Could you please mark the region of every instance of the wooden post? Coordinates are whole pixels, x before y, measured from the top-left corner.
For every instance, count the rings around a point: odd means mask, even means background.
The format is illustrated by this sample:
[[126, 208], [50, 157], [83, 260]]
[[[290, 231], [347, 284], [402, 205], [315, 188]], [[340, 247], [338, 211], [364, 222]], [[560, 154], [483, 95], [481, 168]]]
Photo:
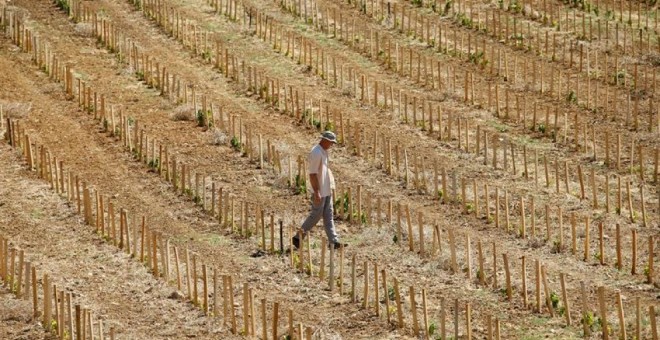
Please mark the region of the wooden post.
[[646, 209], [645, 205], [644, 188], [644, 182], [642, 182], [640, 186], [640, 197], [641, 201], [642, 219], [642, 223], [643, 227], [647, 227], [648, 226], [647, 221]]
[[203, 304], [202, 308], [204, 312], [205, 315], [209, 315], [208, 290], [208, 275], [207, 268], [206, 264], [202, 264], [202, 269], [203, 291]]
[[364, 261], [363, 269], [364, 271], [364, 287], [363, 294], [364, 292], [363, 303], [363, 308], [368, 309], [369, 307], [369, 274], [368, 261]]
[[583, 322], [586, 318], [588, 313], [587, 300], [587, 294], [584, 281], [581, 281], [580, 284], [581, 293], [580, 294], [582, 302], [582, 313], [583, 335], [585, 338], [589, 337], [589, 336], [591, 332], [590, 327], [587, 322]]
[[246, 281], [243, 285], [243, 334], [247, 335], [251, 335], [249, 326], [250, 324], [250, 309], [249, 311], [250, 303], [250, 299], [248, 283]]
[[13, 271], [12, 270], [12, 275], [16, 275], [15, 276], [12, 280], [16, 288], [15, 290], [15, 294], [18, 299], [22, 298], [23, 270], [24, 272], [24, 250], [20, 249], [22, 250], [19, 250], [19, 259], [17, 269], [17, 273]]
[[[418, 222], [419, 234], [420, 252], [420, 256], [424, 257], [425, 255], [425, 244], [424, 235], [423, 216], [423, 212], [419, 211], [418, 214]], [[411, 237], [412, 239], [412, 234]]]
[[275, 339], [279, 339], [278, 334], [279, 313], [279, 303], [274, 301], [273, 310], [272, 333], [272, 338]]
[[[478, 278], [481, 285], [485, 287], [485, 281], [484, 264], [484, 260], [481, 240], [478, 240], [478, 251], [479, 271]], [[439, 241], [439, 235], [437, 235], [438, 239]], [[438, 230], [439, 232], [439, 227]]]
[[455, 239], [454, 230], [453, 229], [449, 229], [448, 231], [449, 235], [450, 251], [451, 255], [451, 265], [452, 273], [455, 274], [458, 272], [458, 267], [456, 257], [456, 243]]
[[537, 313], [541, 313], [541, 268], [539, 260], [537, 260], [539, 259], [535, 260], [535, 279], [536, 284], [535, 286], [536, 306], [536, 311]]
[[510, 302], [512, 298], [512, 292], [511, 281], [509, 265], [508, 259], [508, 255], [506, 253], [502, 253], [503, 257], [505, 273], [506, 277], [506, 288], [507, 298]]
[[[525, 210], [524, 199], [521, 195], [520, 202], [520, 210], [521, 222], [520, 237], [524, 239], [526, 238], [526, 229]], [[535, 212], [532, 208], [531, 214], [534, 216]], [[534, 219], [532, 216], [532, 220], [535, 220]], [[534, 224], [535, 223], [531, 224], [534, 225]], [[531, 229], [534, 230], [534, 229], [535, 228]]]
[[647, 282], [650, 284], [654, 284], [654, 255], [655, 257], [654, 248], [654, 236], [650, 234], [648, 239], [649, 241], [648, 248], [649, 246], [649, 256], [648, 263], [646, 271], [647, 277]]
[[[75, 324], [76, 329], [75, 338], [78, 339], [84, 339], [84, 335], [82, 334], [83, 326], [81, 322], [81, 307], [78, 303], [75, 306], [75, 319], [76, 317]], [[73, 335], [70, 336], [73, 338]]]
[[426, 339], [430, 339], [429, 328], [428, 315], [427, 308], [427, 304], [426, 289], [422, 289], [422, 298], [423, 318], [424, 325], [425, 333], [424, 331], [425, 337]]
[[[391, 321], [390, 304], [389, 296], [389, 292], [387, 284], [387, 275], [385, 270], [383, 269], [381, 272], [382, 281], [384, 296], [387, 319], [388, 325]], [[377, 281], [376, 284], [378, 284]]]
[[554, 312], [554, 308], [552, 302], [549, 286], [547, 278], [545, 266], [541, 266], [541, 273], [546, 301], [546, 305], [550, 313], [551, 317], [554, 317], [555, 313]]
[[413, 326], [413, 333], [415, 336], [419, 336], [419, 328], [415, 298], [415, 294], [414, 287], [410, 285], [409, 290], [410, 302], [411, 306], [411, 310]]
[[[50, 330], [51, 322], [51, 304], [52, 300], [51, 293], [51, 288], [48, 274], [44, 274], [43, 279], [43, 284], [42, 284], [44, 291], [44, 309], [43, 320], [42, 324], [46, 330]], [[62, 327], [61, 323], [58, 327]]]
[[446, 302], [444, 297], [440, 297], [440, 335], [442, 339], [446, 339]]
[[602, 334], [603, 338], [603, 340], [608, 340], [609, 338], [608, 326], [607, 317], [607, 310], [605, 298], [605, 289], [603, 286], [599, 286], [601, 287], [598, 287], [598, 300], [599, 300], [601, 324], [603, 330]]
[[636, 274], [637, 260], [637, 232], [636, 228], [631, 230], [632, 236], [632, 245], [631, 258], [632, 256], [631, 262], [632, 260], [631, 267], [631, 274], [634, 275]]
[[266, 299], [261, 299], [261, 338], [265, 340], [268, 339], [268, 321], [266, 318]]
[[327, 243], [325, 238], [321, 238], [321, 256], [319, 270], [319, 278], [320, 280], [324, 280], [325, 276], [325, 262]]
[[184, 260], [186, 265], [186, 279], [187, 295], [190, 300], [194, 299], [193, 298], [192, 292], [191, 277], [191, 270], [190, 259], [189, 250], [186, 248]]
[[526, 257], [522, 255], [521, 260], [521, 265], [522, 289], [523, 305], [526, 310], [528, 307], [527, 283], [526, 270]]
[[604, 243], [604, 229], [602, 221], [600, 222], [599, 223], [599, 253], [600, 263], [601, 265], [605, 265], [606, 260], [605, 262]]
[[590, 241], [589, 236], [590, 232], [590, 218], [588, 215], [585, 219], [585, 225], [584, 246], [584, 256], [583, 260], [587, 262], [589, 261], [590, 249]]
[[404, 325], [403, 318], [403, 314], [402, 305], [399, 288], [398, 281], [398, 279], [394, 278], [394, 287], [397, 310], [398, 327], [402, 329]]
[[468, 233], [466, 233], [466, 247], [465, 252], [466, 252], [467, 272], [467, 276], [468, 280], [471, 280], [472, 276], [472, 270], [471, 249], [471, 244], [470, 237]]
[[493, 288], [496, 289], [498, 288], [497, 273], [497, 250], [496, 243], [494, 242], [492, 243], [493, 247]]
[[562, 273], [560, 273], [560, 278], [562, 293], [562, 299], [564, 304], [565, 310], [564, 317], [565, 315], [567, 326], [571, 326], [572, 321], [571, 319], [570, 308], [570, 304], [567, 295], [565, 279], [565, 275], [562, 271]]
[[654, 305], [650, 305], [649, 308], [649, 314], [651, 326], [652, 339], [654, 340], [658, 340], [658, 332], [656, 320], [656, 316], [655, 307]]
[[[307, 254], [308, 264], [309, 276], [313, 276], [313, 264], [311, 254], [311, 243], [310, 245], [311, 236], [306, 238]], [[301, 258], [301, 264], [302, 262], [302, 256]]]
[[31, 269], [32, 292], [33, 308], [33, 320], [37, 319], [39, 315], [38, 304], [38, 297], [37, 284], [38, 286], [37, 278], [36, 269], [34, 265]]
[[459, 338], [459, 301], [460, 300], [456, 299], [454, 301], [454, 338], [457, 339]]
[[618, 291], [616, 296], [617, 302], [617, 307], [619, 322], [619, 339], [627, 339], [626, 328], [625, 318], [622, 300], [620, 291], [619, 293]]
[[[374, 305], [376, 316], [379, 317], [380, 315], [380, 309], [379, 288], [379, 275], [377, 262], [373, 264], [374, 274], [374, 278], [373, 282], [374, 288]], [[387, 291], [385, 291], [385, 294], [387, 294]]]
[[339, 250], [340, 250], [339, 261], [339, 283], [338, 281], [339, 287], [339, 292], [340, 296], [343, 295], [344, 289], [344, 283], [343, 285], [344, 279], [344, 248], [343, 244], [341, 244]]
[[353, 254], [352, 258], [351, 275], [351, 300], [354, 304], [357, 301], [356, 296], [356, 254]]
[[[216, 269], [214, 267], [213, 272], [213, 305], [212, 314], [214, 318], [218, 318], [220, 313], [219, 302], [219, 298], [220, 296], [218, 286], [218, 274]], [[177, 271], [178, 273], [178, 269], [177, 267]]]

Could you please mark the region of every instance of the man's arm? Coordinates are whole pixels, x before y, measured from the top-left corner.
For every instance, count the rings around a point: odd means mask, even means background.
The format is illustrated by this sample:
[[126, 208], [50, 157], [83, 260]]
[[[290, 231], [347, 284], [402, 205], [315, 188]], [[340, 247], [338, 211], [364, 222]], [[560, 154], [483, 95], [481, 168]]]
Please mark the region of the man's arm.
[[320, 187], [318, 178], [318, 174], [314, 173], [310, 174], [309, 173], [309, 177], [310, 183], [313, 189], [315, 194], [319, 194], [320, 196]]
[[321, 172], [321, 168], [323, 165], [321, 160], [321, 156], [312, 152], [309, 157], [309, 167], [310, 171], [309, 176], [309, 182], [314, 191], [313, 195], [314, 203], [319, 205], [321, 196], [320, 195], [320, 183], [319, 176]]

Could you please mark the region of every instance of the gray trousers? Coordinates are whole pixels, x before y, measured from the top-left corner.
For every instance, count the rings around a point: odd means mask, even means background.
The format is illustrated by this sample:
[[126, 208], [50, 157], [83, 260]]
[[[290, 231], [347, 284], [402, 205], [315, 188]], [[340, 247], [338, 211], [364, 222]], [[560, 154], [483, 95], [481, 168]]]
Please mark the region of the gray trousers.
[[321, 218], [323, 219], [324, 226], [329, 242], [334, 243], [338, 243], [339, 241], [335, 228], [333, 217], [333, 202], [331, 194], [330, 196], [321, 197], [321, 202], [317, 205], [314, 204], [313, 195], [311, 199], [311, 209], [310, 213], [303, 223], [302, 228], [305, 235], [318, 223]]

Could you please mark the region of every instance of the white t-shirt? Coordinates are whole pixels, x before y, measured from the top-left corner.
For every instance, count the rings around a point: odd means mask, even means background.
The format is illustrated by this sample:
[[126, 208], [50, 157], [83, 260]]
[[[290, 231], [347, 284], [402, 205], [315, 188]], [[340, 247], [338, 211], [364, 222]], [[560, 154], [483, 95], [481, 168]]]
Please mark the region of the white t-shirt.
[[[309, 174], [318, 174], [320, 196], [323, 197], [330, 196], [334, 187], [334, 178], [331, 171], [328, 166], [329, 162], [329, 157], [327, 152], [319, 143], [313, 147], [308, 157], [309, 170]], [[307, 187], [310, 192], [311, 193], [315, 192], [311, 184]]]

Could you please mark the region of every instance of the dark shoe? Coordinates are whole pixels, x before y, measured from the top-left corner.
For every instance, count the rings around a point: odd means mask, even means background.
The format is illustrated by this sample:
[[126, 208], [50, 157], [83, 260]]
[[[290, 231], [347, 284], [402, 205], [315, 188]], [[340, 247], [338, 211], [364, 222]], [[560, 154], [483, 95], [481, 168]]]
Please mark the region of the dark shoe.
[[335, 250], [337, 250], [341, 248], [341, 247], [345, 248], [349, 245], [345, 243], [335, 242], [331, 242], [333, 243], [330, 243], [329, 247], [334, 247]]
[[297, 249], [300, 247], [300, 241], [298, 237], [299, 236], [294, 236], [292, 239], [292, 243], [296, 250]]

